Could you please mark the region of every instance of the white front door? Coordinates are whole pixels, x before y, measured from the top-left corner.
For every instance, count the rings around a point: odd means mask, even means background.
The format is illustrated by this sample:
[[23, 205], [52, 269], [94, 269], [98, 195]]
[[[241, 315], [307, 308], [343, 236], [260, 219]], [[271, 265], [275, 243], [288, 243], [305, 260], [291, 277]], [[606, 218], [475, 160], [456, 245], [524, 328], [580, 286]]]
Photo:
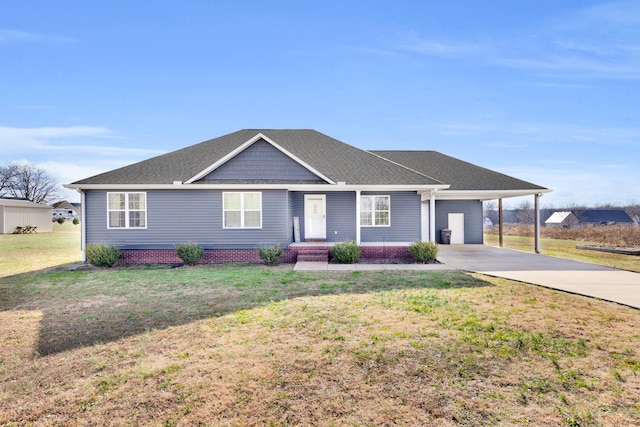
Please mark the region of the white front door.
[[464, 244], [464, 213], [448, 213], [448, 227], [451, 231], [451, 244]]
[[305, 239], [326, 239], [326, 195], [322, 194], [305, 194], [304, 199], [305, 229]]

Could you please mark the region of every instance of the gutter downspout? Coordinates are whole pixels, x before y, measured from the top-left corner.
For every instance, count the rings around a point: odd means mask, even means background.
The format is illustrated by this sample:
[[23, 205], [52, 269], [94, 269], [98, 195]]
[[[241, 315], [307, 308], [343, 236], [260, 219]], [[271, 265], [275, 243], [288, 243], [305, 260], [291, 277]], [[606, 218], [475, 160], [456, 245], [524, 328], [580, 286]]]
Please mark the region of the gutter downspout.
[[430, 191], [429, 214], [429, 242], [436, 243], [435, 222], [435, 196], [436, 190], [434, 189]]
[[503, 209], [502, 198], [498, 199], [498, 209], [499, 229], [499, 247], [503, 247]]
[[361, 240], [361, 234], [360, 213], [360, 202], [361, 190], [357, 190], [355, 191], [356, 199], [356, 210], [355, 208], [356, 214], [356, 244], [360, 246]]
[[534, 195], [534, 218], [535, 240], [535, 253], [539, 254], [541, 253], [540, 242], [540, 213], [539, 198], [543, 195], [539, 193]]

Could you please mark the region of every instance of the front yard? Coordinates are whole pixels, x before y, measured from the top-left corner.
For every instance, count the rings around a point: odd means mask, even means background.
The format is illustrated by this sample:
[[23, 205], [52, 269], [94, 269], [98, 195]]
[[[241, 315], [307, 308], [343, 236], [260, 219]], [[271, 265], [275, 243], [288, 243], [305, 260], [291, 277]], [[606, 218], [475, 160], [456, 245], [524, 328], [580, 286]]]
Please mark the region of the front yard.
[[62, 269], [0, 277], [0, 426], [119, 425], [354, 425], [523, 425], [612, 426], [640, 424], [640, 313], [630, 308], [499, 279], [456, 272], [293, 272], [291, 267], [223, 266], [168, 269], [129, 269], [77, 271]]

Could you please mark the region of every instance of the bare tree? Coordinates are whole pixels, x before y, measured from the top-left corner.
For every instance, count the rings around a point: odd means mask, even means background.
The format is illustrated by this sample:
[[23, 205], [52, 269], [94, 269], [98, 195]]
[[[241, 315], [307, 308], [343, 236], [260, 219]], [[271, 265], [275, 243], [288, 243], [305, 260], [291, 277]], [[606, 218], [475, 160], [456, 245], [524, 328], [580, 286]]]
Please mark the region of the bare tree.
[[11, 163], [4, 167], [0, 167], [0, 196], [8, 197], [23, 198], [32, 201], [36, 203], [49, 204], [60, 198], [58, 188], [58, 184], [49, 177], [43, 169], [37, 168], [28, 163]]
[[520, 204], [516, 210], [516, 214], [518, 223], [525, 224], [533, 224], [534, 220], [534, 214], [533, 209], [530, 202], [527, 201]]
[[498, 222], [498, 211], [497, 213], [498, 207], [497, 202], [494, 200], [483, 201], [484, 207], [484, 213], [494, 224]]
[[4, 196], [9, 194], [9, 190], [11, 186], [12, 181], [16, 174], [16, 164], [10, 164], [6, 166], [0, 166], [0, 197]]

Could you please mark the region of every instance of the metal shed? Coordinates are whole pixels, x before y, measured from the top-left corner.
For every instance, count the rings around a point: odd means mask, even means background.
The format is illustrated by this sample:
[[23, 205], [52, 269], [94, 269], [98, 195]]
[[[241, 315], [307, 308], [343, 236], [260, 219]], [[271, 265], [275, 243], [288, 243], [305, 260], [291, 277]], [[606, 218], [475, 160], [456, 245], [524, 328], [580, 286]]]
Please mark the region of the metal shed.
[[0, 234], [10, 234], [15, 232], [17, 227], [34, 226], [38, 232], [49, 232], [53, 231], [52, 218], [52, 207], [32, 202], [27, 200], [11, 199], [0, 199]]

